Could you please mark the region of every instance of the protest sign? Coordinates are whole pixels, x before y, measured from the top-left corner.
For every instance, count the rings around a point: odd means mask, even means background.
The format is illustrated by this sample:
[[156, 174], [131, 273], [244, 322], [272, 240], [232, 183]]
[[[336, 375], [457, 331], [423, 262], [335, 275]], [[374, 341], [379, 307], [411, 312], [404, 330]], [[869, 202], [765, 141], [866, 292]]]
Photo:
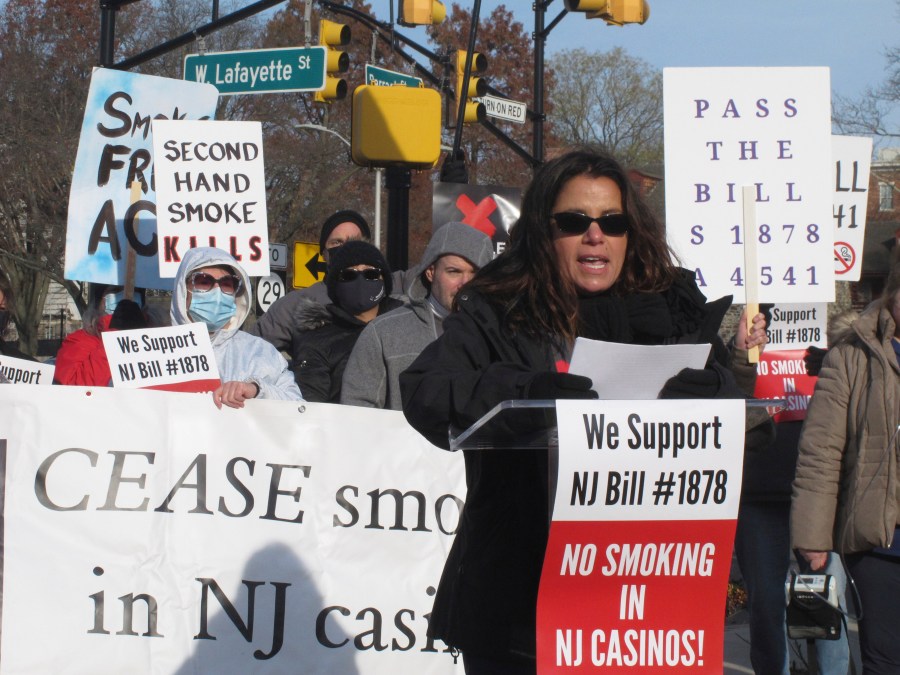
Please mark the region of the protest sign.
[[708, 298], [732, 294], [735, 302], [745, 303], [747, 271], [744, 264], [744, 234], [742, 225], [743, 187], [751, 187], [755, 197], [758, 291], [758, 302], [825, 302], [834, 301], [834, 271], [831, 217], [831, 128], [829, 72], [827, 68], [665, 68], [664, 77], [666, 219], [668, 240], [685, 266], [696, 271], [698, 284]]
[[202, 322], [182, 325], [145, 329], [114, 331], [106, 331], [101, 334], [111, 373], [113, 386], [123, 388], [143, 388], [187, 392], [212, 392], [220, 386], [219, 374], [207, 327]]
[[250, 277], [267, 276], [269, 272], [268, 235], [261, 122], [160, 120], [153, 123], [153, 144], [156, 161], [157, 213], [160, 242], [159, 270], [162, 277], [175, 277], [184, 252], [197, 246], [212, 246], [228, 251], [241, 265]]
[[405, 423], [401, 412], [302, 402], [248, 401], [244, 409], [216, 409], [209, 397], [178, 393], [71, 387], [0, 387], [0, 461], [4, 462], [1, 673], [92, 672], [142, 674], [352, 673], [450, 675], [463, 672], [445, 645], [426, 636], [434, 592], [460, 516], [464, 491], [462, 457], [433, 448]]
[[437, 182], [433, 187], [432, 222], [438, 225], [453, 221], [466, 223], [491, 238], [496, 256], [502, 253], [509, 244], [509, 230], [519, 217], [521, 202], [521, 191], [516, 188], [489, 185], [485, 186], [446, 182]]
[[[131, 247], [136, 253], [135, 283], [138, 287], [172, 289], [172, 280], [160, 280], [157, 260], [158, 244], [151, 131], [151, 119], [197, 119], [214, 116], [218, 91], [211, 85], [107, 69], [95, 69], [91, 79], [70, 191], [66, 238], [65, 279], [124, 285], [127, 247]], [[136, 181], [140, 184], [141, 198], [131, 203], [131, 184]]]
[[53, 383], [55, 368], [54, 364], [46, 364], [39, 362], [0, 355], [0, 383], [9, 384], [34, 385], [49, 385]]
[[741, 487], [744, 434], [744, 402], [735, 400], [558, 402], [559, 472], [553, 515], [538, 599], [538, 672], [580, 671], [601, 672], [661, 672], [722, 673], [723, 656], [723, 615]]
[[834, 232], [834, 257], [835, 273], [837, 281], [859, 281], [861, 272], [867, 208], [869, 177], [872, 151], [872, 139], [865, 137], [832, 136], [832, 158], [834, 177], [834, 197], [833, 210]]
[[794, 350], [800, 348], [805, 348], [811, 345], [822, 348], [827, 347], [827, 303], [798, 303], [796, 304], [775, 304], [770, 312], [771, 320], [766, 327], [768, 342], [766, 346], [766, 351], [775, 351]]
[[758, 366], [754, 396], [760, 399], [781, 399], [785, 400], [784, 409], [776, 412], [774, 418], [777, 423], [805, 419], [807, 409], [816, 385], [817, 378], [807, 374], [804, 359], [806, 349], [774, 351], [767, 348], [761, 356]]

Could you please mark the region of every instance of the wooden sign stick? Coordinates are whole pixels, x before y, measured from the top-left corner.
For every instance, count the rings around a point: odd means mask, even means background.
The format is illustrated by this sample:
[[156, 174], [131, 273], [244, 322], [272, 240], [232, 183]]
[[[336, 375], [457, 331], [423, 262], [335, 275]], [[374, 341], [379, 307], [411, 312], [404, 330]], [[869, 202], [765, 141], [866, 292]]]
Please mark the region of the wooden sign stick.
[[[136, 252], [126, 237], [124, 242], [126, 253], [125, 280], [124, 287], [124, 298], [130, 300], [134, 300], [135, 277], [136, 271]], [[130, 191], [130, 204], [133, 205], [139, 201], [141, 197], [141, 185], [139, 181], [132, 181]], [[137, 234], [139, 222], [138, 217], [139, 216], [135, 215], [133, 223], [133, 230]]]
[[[755, 194], [756, 188], [752, 186], [743, 186], [742, 190], [743, 204], [744, 263], [745, 272], [746, 316], [746, 331], [750, 332], [753, 325], [753, 319], [759, 312], [759, 272], [757, 250], [757, 225], [755, 201]], [[759, 349], [757, 345], [748, 350], [748, 363], [759, 363]]]

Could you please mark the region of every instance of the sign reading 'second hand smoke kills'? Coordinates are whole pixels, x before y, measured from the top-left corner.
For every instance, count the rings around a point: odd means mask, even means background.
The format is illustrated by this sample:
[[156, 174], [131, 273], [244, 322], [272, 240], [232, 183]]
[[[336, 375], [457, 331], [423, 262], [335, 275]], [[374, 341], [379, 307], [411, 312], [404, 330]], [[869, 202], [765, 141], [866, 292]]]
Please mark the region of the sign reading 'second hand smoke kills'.
[[557, 402], [559, 441], [559, 478], [538, 600], [538, 673], [579, 671], [594, 672], [722, 673], [723, 654], [723, 611], [740, 495], [745, 422], [743, 401], [649, 401]]
[[[160, 280], [157, 259], [159, 241], [156, 229], [156, 202], [151, 132], [151, 121], [155, 119], [197, 119], [214, 116], [218, 92], [212, 85], [97, 68], [92, 75], [70, 192], [66, 240], [65, 278], [99, 283], [124, 284], [128, 246], [136, 252], [135, 285], [147, 288], [172, 288], [171, 280]], [[133, 181], [140, 185], [139, 198], [134, 201], [130, 193]]]
[[175, 277], [184, 252], [196, 246], [212, 246], [228, 251], [241, 265], [249, 276], [267, 276], [269, 272], [268, 235], [261, 123], [257, 122], [213, 121], [163, 121], [153, 123], [154, 151], [156, 159], [157, 211], [160, 246], [159, 267], [161, 277]]
[[832, 207], [830, 78], [828, 68], [668, 68], [664, 70], [664, 90], [667, 230], [669, 241], [685, 266], [696, 271], [699, 287], [710, 299], [733, 293], [735, 302], [744, 302], [748, 275], [744, 261], [743, 187], [753, 189], [756, 223], [750, 235], [755, 238], [759, 302], [826, 302], [834, 300], [834, 282]]

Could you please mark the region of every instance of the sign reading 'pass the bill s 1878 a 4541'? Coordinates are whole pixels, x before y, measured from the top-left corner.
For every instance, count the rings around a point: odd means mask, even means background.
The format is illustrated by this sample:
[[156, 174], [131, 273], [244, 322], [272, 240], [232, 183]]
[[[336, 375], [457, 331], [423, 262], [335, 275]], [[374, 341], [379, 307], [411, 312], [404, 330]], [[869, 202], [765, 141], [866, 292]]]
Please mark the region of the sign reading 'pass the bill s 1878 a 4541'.
[[[665, 68], [664, 76], [666, 224], [669, 241], [684, 266], [694, 271], [702, 292], [710, 299], [733, 294], [735, 302], [742, 303], [752, 289], [760, 302], [831, 302], [834, 298], [830, 81], [828, 68]], [[755, 212], [755, 224], [744, 223], [744, 189], [748, 187], [748, 204]], [[744, 244], [754, 244], [756, 265], [745, 268]]]

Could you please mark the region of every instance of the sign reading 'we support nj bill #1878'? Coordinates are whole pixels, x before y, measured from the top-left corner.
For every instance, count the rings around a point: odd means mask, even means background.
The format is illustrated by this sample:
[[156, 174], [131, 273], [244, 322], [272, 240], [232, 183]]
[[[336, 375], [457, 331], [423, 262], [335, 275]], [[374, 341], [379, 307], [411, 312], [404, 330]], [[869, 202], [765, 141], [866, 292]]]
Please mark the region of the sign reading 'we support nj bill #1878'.
[[318, 91], [324, 88], [326, 77], [326, 48], [319, 46], [301, 48], [284, 48], [193, 54], [184, 57], [184, 80], [204, 82], [214, 85], [221, 95], [240, 94], [259, 94], [275, 92], [289, 92]]

